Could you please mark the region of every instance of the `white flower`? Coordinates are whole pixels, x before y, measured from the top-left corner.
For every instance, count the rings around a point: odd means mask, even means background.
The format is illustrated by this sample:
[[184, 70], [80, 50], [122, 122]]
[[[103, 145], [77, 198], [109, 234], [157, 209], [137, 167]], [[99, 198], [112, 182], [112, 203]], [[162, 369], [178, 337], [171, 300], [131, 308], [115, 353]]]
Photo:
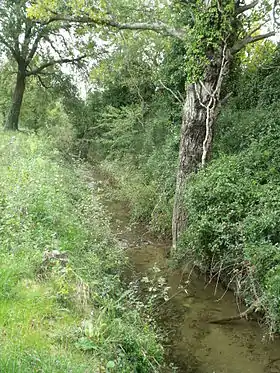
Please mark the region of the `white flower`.
[[149, 278], [146, 276], [142, 278], [141, 281], [141, 282], [148, 283], [150, 282]]
[[153, 266], [153, 270], [156, 274], [157, 273], [161, 271], [160, 268], [156, 267], [158, 266]]
[[158, 280], [159, 285], [163, 286], [165, 284], [166, 280], [165, 278], [161, 277], [159, 277]]

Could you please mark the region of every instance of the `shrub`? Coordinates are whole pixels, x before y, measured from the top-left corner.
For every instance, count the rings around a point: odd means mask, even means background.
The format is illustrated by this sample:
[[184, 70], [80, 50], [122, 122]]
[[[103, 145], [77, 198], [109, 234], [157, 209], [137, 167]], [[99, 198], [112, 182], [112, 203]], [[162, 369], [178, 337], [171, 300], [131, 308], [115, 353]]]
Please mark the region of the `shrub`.
[[279, 171], [280, 157], [278, 148], [279, 138], [274, 134], [264, 137], [261, 141], [252, 143], [250, 147], [237, 155], [221, 156], [205, 169], [193, 177], [186, 190], [185, 199], [185, 205], [188, 212], [188, 228], [182, 236], [178, 255], [180, 258], [191, 257], [205, 269], [209, 269], [212, 275], [220, 276], [221, 272], [249, 304], [258, 300], [261, 308], [265, 311], [271, 327], [275, 331], [280, 329], [279, 318], [279, 289], [276, 279], [279, 273], [280, 255], [279, 249], [280, 235], [280, 204]]

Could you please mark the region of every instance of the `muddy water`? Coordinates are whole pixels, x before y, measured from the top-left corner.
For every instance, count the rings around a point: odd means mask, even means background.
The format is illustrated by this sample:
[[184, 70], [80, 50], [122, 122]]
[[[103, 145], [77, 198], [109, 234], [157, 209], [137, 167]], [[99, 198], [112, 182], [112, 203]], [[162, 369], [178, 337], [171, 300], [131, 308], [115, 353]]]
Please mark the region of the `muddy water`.
[[[129, 212], [126, 203], [117, 200], [112, 197], [112, 186], [96, 171], [94, 178], [99, 182], [99, 190], [101, 199], [107, 208], [112, 217], [112, 227], [121, 244], [126, 248], [132, 265], [135, 271], [143, 276], [146, 272], [156, 264], [163, 272], [169, 283], [171, 295], [178, 294], [163, 305], [159, 317], [161, 326], [168, 330], [169, 336], [169, 341], [166, 347], [167, 358], [178, 366], [178, 373], [280, 373], [280, 340], [276, 338], [272, 343], [263, 338], [264, 332], [256, 321], [239, 320], [226, 324], [210, 324], [210, 320], [236, 315], [238, 311], [235, 298], [231, 292], [224, 293], [224, 289], [214, 284], [207, 284], [205, 277], [193, 272], [190, 277], [186, 274], [182, 276], [182, 270], [171, 270], [166, 255], [167, 250], [170, 246], [170, 242], [162, 242], [151, 237], [144, 226], [139, 225], [130, 225], [129, 220]], [[187, 279], [191, 280], [187, 286], [187, 292], [178, 292], [178, 286]]]

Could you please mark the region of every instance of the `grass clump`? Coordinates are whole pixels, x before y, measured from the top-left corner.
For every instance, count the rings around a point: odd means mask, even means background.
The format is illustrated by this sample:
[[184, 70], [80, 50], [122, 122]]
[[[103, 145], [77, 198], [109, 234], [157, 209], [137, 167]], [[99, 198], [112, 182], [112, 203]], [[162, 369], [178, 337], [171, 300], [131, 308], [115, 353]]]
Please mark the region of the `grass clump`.
[[125, 256], [112, 237], [107, 219], [98, 198], [88, 184], [80, 178], [82, 165], [66, 165], [58, 151], [54, 150], [51, 140], [46, 138], [19, 134], [2, 133], [0, 141], [0, 235], [0, 297], [1, 301], [0, 314], [0, 371], [9, 373], [20, 372], [105, 372], [156, 372], [161, 364], [163, 352], [155, 332], [143, 320], [140, 314], [129, 302], [120, 280], [120, 275], [125, 263]]

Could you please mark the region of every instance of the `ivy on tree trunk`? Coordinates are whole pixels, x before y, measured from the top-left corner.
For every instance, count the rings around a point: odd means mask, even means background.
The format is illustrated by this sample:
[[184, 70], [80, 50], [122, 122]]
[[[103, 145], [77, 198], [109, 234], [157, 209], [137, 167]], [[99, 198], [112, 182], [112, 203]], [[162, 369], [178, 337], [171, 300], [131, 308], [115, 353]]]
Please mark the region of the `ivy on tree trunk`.
[[204, 79], [197, 82], [189, 84], [187, 91], [182, 113], [182, 118], [181, 135], [179, 151], [179, 160], [176, 183], [176, 188], [174, 200], [172, 227], [173, 249], [176, 249], [176, 245], [181, 232], [186, 228], [187, 222], [187, 213], [184, 207], [184, 194], [187, 182], [191, 175], [206, 164], [211, 157], [214, 132], [214, 125], [218, 115], [220, 107], [220, 94], [223, 81], [229, 69], [230, 57], [230, 53], [226, 44], [220, 49], [218, 56], [205, 69]]

